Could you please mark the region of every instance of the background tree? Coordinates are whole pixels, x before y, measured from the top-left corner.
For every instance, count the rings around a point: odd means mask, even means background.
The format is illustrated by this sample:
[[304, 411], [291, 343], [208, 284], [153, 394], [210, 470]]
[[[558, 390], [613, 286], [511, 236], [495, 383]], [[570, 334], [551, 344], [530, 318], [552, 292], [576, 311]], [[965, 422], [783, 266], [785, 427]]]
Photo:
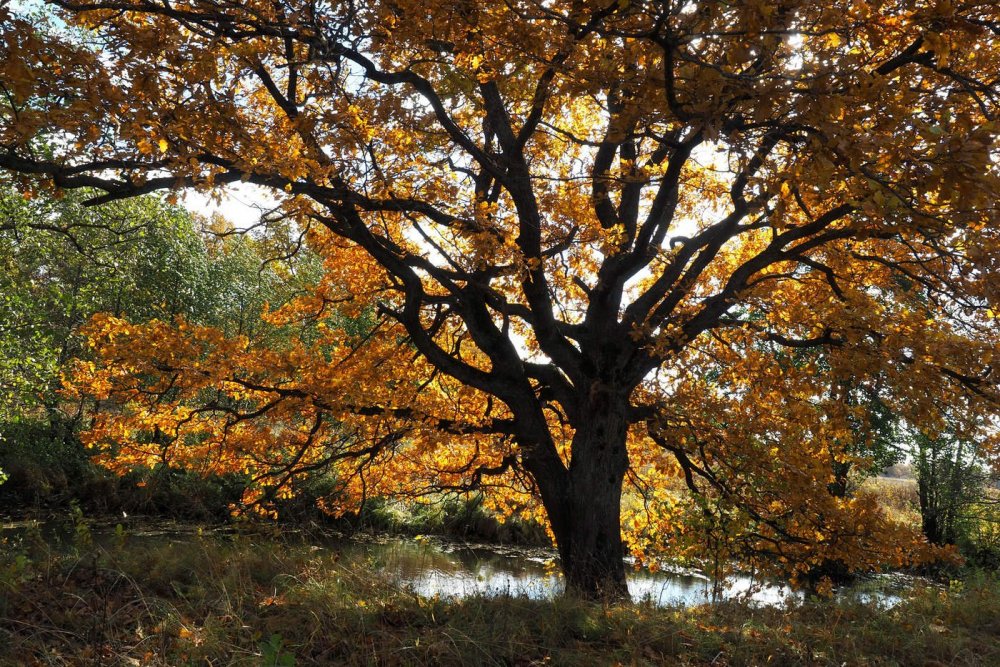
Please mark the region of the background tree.
[[87, 209], [79, 205], [84, 193], [73, 193], [59, 200], [25, 198], [8, 187], [0, 193], [0, 341], [0, 436], [4, 441], [0, 458], [14, 475], [7, 495], [40, 496], [66, 488], [70, 478], [85, 477], [86, 458], [74, 435], [83, 415], [81, 406], [68, 405], [59, 398], [60, 376], [69, 360], [83, 351], [76, 328], [97, 311], [126, 312], [138, 319], [169, 316], [180, 305], [194, 306], [190, 293], [195, 277], [186, 265], [201, 244], [189, 216], [180, 209], [165, 207], [150, 198], [117, 203], [100, 209]]
[[87, 209], [80, 202], [95, 193], [72, 191], [57, 199], [42, 197], [28, 199], [8, 188], [0, 190], [0, 441], [0, 462], [14, 475], [4, 492], [8, 499], [60, 501], [69, 493], [82, 494], [91, 477], [88, 459], [76, 436], [79, 427], [88, 423], [93, 406], [85, 402], [70, 403], [60, 394], [61, 378], [71, 359], [90, 356], [77, 329], [99, 311], [136, 322], [171, 321], [176, 317], [219, 328], [231, 335], [245, 335], [276, 344], [282, 334], [259, 320], [264, 303], [286, 301], [317, 276], [308, 253], [299, 253], [295, 263], [268, 260], [278, 256], [278, 249], [259, 239], [236, 233], [221, 219], [211, 223], [219, 237], [201, 229], [202, 223], [184, 209], [166, 204], [154, 197], [141, 197]]
[[[756, 549], [796, 573], [833, 557], [858, 567], [903, 559], [904, 541], [872, 507], [828, 492], [830, 442], [846, 440], [860, 418], [851, 402], [822, 399], [832, 381], [861, 389], [878, 377], [907, 421], [934, 431], [956, 395], [974, 413], [995, 414], [998, 277], [996, 120], [1000, 17], [993, 0], [717, 2], [475, 1], [159, 3], [142, 0], [62, 0], [53, 26], [0, 10], [3, 91], [0, 166], [21, 174], [22, 187], [97, 187], [96, 203], [178, 186], [208, 188], [242, 180], [275, 189], [325, 258], [326, 276], [315, 295], [270, 316], [276, 320], [322, 316], [333, 305], [378, 315], [371, 334], [360, 338], [331, 325], [320, 338], [272, 351], [206, 328], [129, 325], [107, 317], [90, 327], [101, 364], [77, 372], [79, 389], [124, 401], [126, 412], [107, 416], [89, 435], [123, 466], [164, 455], [209, 468], [303, 467], [340, 464], [356, 498], [371, 492], [478, 487], [490, 480], [541, 499], [570, 587], [586, 594], [624, 595], [620, 503], [625, 480], [648, 489], [678, 475], [694, 493], [715, 493], [745, 518]], [[762, 338], [789, 348], [824, 347], [830, 368], [788, 366], [755, 345]], [[50, 158], [36, 150], [38, 137], [60, 137]]]
[[967, 537], [969, 530], [974, 522], [976, 506], [990, 501], [988, 490], [991, 477], [985, 466], [976, 442], [964, 441], [952, 434], [945, 433], [933, 438], [918, 433], [914, 438], [914, 458], [922, 532], [932, 544], [955, 544]]

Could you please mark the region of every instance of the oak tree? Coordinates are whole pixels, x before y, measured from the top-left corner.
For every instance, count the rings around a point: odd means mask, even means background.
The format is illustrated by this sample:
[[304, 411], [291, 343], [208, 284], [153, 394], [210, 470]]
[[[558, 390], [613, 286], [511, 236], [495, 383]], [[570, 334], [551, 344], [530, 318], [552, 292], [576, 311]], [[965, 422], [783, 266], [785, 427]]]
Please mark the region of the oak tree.
[[[89, 435], [119, 467], [154, 458], [207, 469], [246, 469], [262, 480], [262, 497], [291, 492], [296, 471], [333, 465], [345, 481], [338, 511], [369, 494], [492, 487], [497, 506], [511, 508], [535, 496], [549, 521], [569, 588], [591, 595], [624, 594], [622, 495], [627, 481], [657, 513], [624, 524], [631, 547], [686, 530], [668, 480], [683, 480], [707, 515], [737, 527], [745, 548], [795, 575], [833, 558], [856, 568], [899, 559], [913, 544], [864, 497], [829, 493], [836, 466], [858, 456], [866, 412], [847, 394], [866, 391], [928, 435], [942, 431], [946, 413], [977, 415], [964, 437], [991, 440], [996, 412], [1000, 238], [997, 130], [1000, 12], [994, 0], [747, 0], [532, 0], [431, 2], [427, 0], [56, 0], [38, 17], [0, 9], [1, 164], [26, 188], [98, 188], [94, 204], [165, 189], [217, 187], [243, 180], [274, 190], [325, 261], [325, 276], [312, 294], [267, 314], [277, 324], [313, 319], [327, 324], [320, 335], [270, 348], [181, 321], [138, 326], [107, 316], [90, 326], [100, 363], [78, 369], [76, 388], [119, 401]], [[344, 326], [353, 316], [370, 318], [367, 327]], [[36, 150], [40, 139], [55, 147], [53, 156]]]

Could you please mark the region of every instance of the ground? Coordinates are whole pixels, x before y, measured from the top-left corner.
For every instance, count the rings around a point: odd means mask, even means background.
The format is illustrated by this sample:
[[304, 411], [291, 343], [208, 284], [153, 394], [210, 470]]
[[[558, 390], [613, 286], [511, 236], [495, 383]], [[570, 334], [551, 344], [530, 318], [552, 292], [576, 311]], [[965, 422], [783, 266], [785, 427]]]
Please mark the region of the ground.
[[731, 603], [682, 608], [655, 608], [644, 605], [604, 606], [577, 600], [533, 601], [515, 597], [472, 598], [459, 601], [420, 598], [366, 565], [340, 563], [335, 551], [258, 534], [221, 538], [208, 534], [172, 543], [144, 546], [123, 531], [101, 547], [92, 544], [84, 526], [67, 549], [58, 550], [30, 536], [2, 546], [0, 564], [0, 665], [651, 665], [670, 664], [693, 665], [1000, 665], [1000, 579], [979, 574], [949, 583], [917, 585], [903, 602], [889, 610], [855, 601], [808, 600], [781, 608]]

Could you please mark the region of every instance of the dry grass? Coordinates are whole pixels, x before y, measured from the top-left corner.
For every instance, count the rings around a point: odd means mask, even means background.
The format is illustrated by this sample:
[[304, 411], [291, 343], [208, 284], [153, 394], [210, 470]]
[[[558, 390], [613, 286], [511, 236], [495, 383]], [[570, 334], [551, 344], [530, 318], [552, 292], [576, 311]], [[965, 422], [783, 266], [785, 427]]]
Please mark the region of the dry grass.
[[638, 605], [608, 607], [576, 600], [534, 601], [509, 596], [451, 601], [419, 599], [363, 565], [344, 567], [332, 552], [301, 544], [291, 545], [263, 537], [228, 539], [203, 537], [180, 543], [143, 546], [124, 543], [107, 549], [82, 548], [72, 555], [55, 555], [38, 546], [0, 560], [0, 665], [15, 665], [695, 665], [910, 665], [915, 664], [1000, 665], [1000, 582], [982, 577], [945, 590], [931, 587], [915, 590], [911, 599], [888, 611], [857, 602], [811, 601], [783, 609], [755, 609], [735, 602], [713, 607], [659, 609]]
[[898, 523], [919, 528], [921, 523], [917, 485], [916, 480], [885, 477], [875, 477], [864, 480], [859, 492], [873, 494], [892, 519]]

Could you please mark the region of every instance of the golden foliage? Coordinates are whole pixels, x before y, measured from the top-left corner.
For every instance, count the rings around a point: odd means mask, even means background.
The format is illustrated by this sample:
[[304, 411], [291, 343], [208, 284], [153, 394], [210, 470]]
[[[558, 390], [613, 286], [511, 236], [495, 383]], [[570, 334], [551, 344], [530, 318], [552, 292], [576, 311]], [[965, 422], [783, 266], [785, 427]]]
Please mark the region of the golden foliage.
[[[261, 499], [290, 492], [297, 471], [330, 464], [340, 473], [348, 506], [366, 495], [494, 485], [497, 508], [538, 512], [540, 496], [561, 544], [580, 528], [580, 507], [599, 515], [594, 484], [620, 485], [624, 473], [650, 509], [624, 518], [628, 540], [639, 553], [673, 544], [692, 550], [699, 512], [734, 538], [731, 549], [796, 574], [833, 558], [856, 568], [923, 557], [913, 535], [889, 523], [866, 498], [830, 493], [837, 469], [865, 464], [866, 416], [850, 392], [874, 394], [912, 426], [933, 434], [958, 413], [969, 437], [995, 440], [1000, 252], [997, 133], [1000, 10], [993, 1], [710, 2], [505, 2], [236, 3], [69, 0], [59, 12], [65, 30], [0, 8], [3, 91], [0, 166], [66, 187], [98, 186], [112, 199], [159, 188], [216, 186], [241, 180], [272, 188], [326, 260], [327, 275], [313, 293], [264, 315], [277, 327], [312, 318], [322, 327], [316, 339], [265, 350], [183, 322], [137, 324], [102, 316], [88, 326], [96, 361], [79, 364], [69, 383], [107, 406], [87, 437], [116, 469], [159, 461], [215, 472], [241, 470], [262, 483]], [[375, 317], [364, 334], [349, 334], [333, 314]], [[693, 496], [673, 492], [679, 479]]]

